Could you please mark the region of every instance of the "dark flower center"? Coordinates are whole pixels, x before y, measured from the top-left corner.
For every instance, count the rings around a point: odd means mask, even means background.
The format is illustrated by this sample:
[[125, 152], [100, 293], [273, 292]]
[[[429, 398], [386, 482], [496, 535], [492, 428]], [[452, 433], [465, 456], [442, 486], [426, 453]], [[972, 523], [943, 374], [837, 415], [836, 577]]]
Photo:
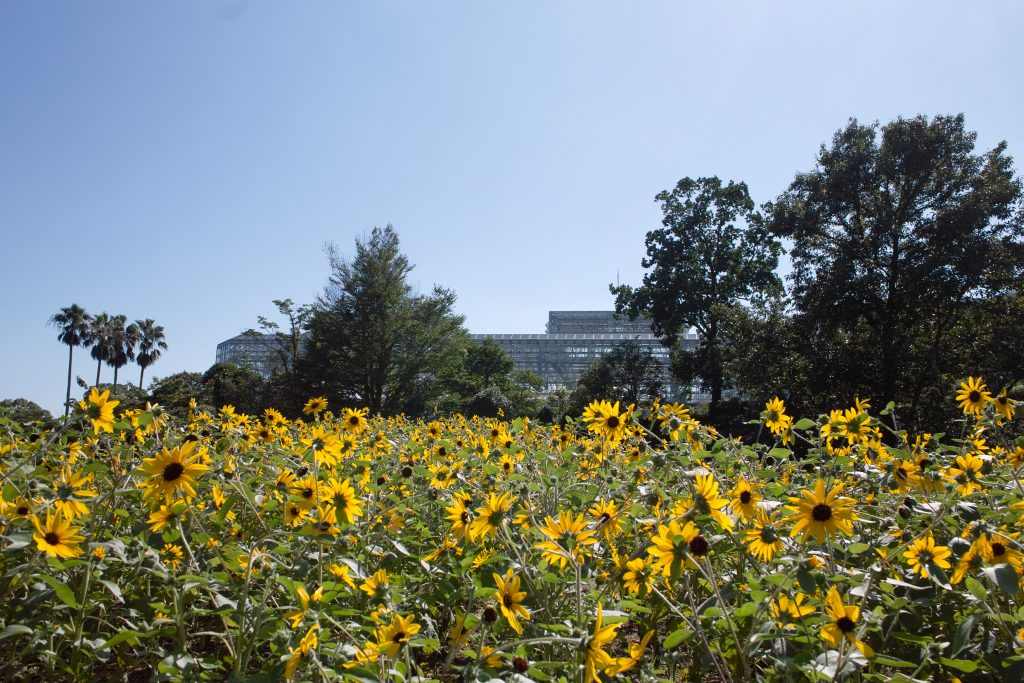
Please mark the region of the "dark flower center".
[[468, 524], [469, 520], [469, 512], [464, 510], [460, 515], [460, 519], [463, 524]]
[[55, 533], [51, 531], [51, 532], [46, 533], [44, 539], [46, 543], [52, 546], [60, 545], [60, 537]]
[[823, 504], [817, 504], [812, 510], [812, 517], [815, 521], [822, 522], [826, 522], [832, 518], [832, 509], [829, 505]]
[[312, 498], [313, 494], [313, 490], [309, 488], [305, 489], [301, 492], [301, 496], [307, 499]]
[[360, 424], [360, 420], [358, 416], [354, 416], [350, 417], [349, 422], [351, 425], [356, 426]]
[[184, 466], [180, 463], [176, 462], [172, 462], [165, 467], [163, 473], [163, 477], [166, 482], [175, 481], [181, 477], [185, 470]]
[[855, 627], [855, 622], [848, 617], [847, 616], [843, 616], [836, 621], [836, 625], [843, 633], [847, 633], [853, 631]]
[[26, 506], [20, 506], [16, 508], [16, 514], [19, 516], [27, 516], [31, 510]]
[[752, 495], [750, 491], [745, 490], [740, 493], [739, 497], [741, 504], [745, 505], [750, 503]]
[[979, 402], [981, 398], [981, 393], [976, 390], [970, 392], [968, 399], [971, 403]]
[[611, 428], [614, 429], [620, 425], [620, 421], [618, 417], [614, 415], [612, 415], [607, 418], [606, 424]]
[[515, 604], [510, 595], [506, 593], [502, 600], [504, 607], [509, 608]]
[[998, 557], [1003, 556], [1006, 552], [1006, 548], [1004, 544], [999, 542], [991, 543], [991, 547], [993, 552], [993, 556]]
[[698, 534], [689, 543], [689, 548], [691, 553], [696, 556], [703, 556], [707, 554], [709, 550], [709, 543], [702, 535]]
[[398, 643], [402, 643], [407, 637], [405, 632], [400, 630], [394, 634], [393, 642]]

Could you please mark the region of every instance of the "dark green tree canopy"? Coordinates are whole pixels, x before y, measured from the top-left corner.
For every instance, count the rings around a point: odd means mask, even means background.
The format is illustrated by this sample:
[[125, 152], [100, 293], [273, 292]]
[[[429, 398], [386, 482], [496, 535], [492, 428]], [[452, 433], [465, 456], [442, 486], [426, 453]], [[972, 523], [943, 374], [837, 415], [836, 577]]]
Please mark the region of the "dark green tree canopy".
[[712, 390], [712, 403], [719, 401], [724, 383], [721, 358], [720, 324], [724, 309], [749, 300], [777, 295], [781, 290], [781, 282], [775, 272], [781, 247], [765, 230], [745, 183], [724, 183], [717, 177], [693, 179], [681, 179], [673, 190], [660, 192], [655, 199], [662, 203], [663, 227], [649, 232], [645, 239], [647, 254], [642, 263], [647, 272], [639, 289], [624, 285], [610, 288], [616, 299], [616, 310], [633, 318], [644, 315], [652, 320], [654, 332], [670, 347], [691, 327], [701, 336], [703, 352], [696, 372]]
[[616, 346], [610, 351], [592, 363], [578, 380], [577, 385], [570, 395], [567, 406], [569, 414], [579, 415], [593, 400], [618, 401], [625, 405], [642, 403], [661, 396], [664, 388], [661, 382], [661, 365], [648, 348], [643, 348], [633, 341], [626, 341]]
[[455, 294], [438, 286], [428, 295], [413, 294], [406, 277], [413, 268], [400, 250], [398, 234], [389, 226], [373, 229], [369, 239], [356, 241], [356, 255], [350, 262], [342, 258], [334, 247], [327, 248], [332, 270], [328, 286], [317, 302], [309, 323], [309, 341], [299, 369], [311, 391], [324, 394], [335, 404], [365, 406], [375, 413], [420, 413], [429, 408], [440, 392], [445, 377], [461, 371], [468, 336], [462, 325], [464, 318], [453, 313]]
[[249, 329], [242, 334], [256, 338], [266, 345], [273, 355], [274, 361], [271, 366], [272, 374], [286, 373], [293, 370], [302, 350], [304, 332], [313, 313], [313, 307], [308, 305], [297, 305], [290, 299], [272, 301], [279, 313], [286, 319], [286, 327], [264, 316], [258, 316], [259, 330]]
[[[960, 323], [971, 301], [1009, 294], [1024, 274], [1024, 250], [1022, 246], [1021, 189], [1004, 142], [982, 154], [975, 151], [976, 134], [965, 129], [963, 115], [898, 119], [886, 125], [860, 125], [855, 119], [835, 134], [830, 146], [822, 146], [814, 170], [798, 174], [788, 190], [766, 208], [768, 228], [774, 235], [792, 240], [793, 292], [800, 338], [807, 340], [813, 357], [811, 374], [828, 380], [840, 393], [869, 392], [879, 401], [899, 400], [917, 406], [926, 387], [940, 374], [937, 364], [954, 338], [949, 333]], [[813, 350], [831, 348], [832, 359]]]
[[67, 387], [65, 405], [65, 417], [69, 414], [72, 379], [73, 348], [88, 344], [92, 317], [81, 307], [76, 304], [70, 306], [62, 308], [60, 312], [50, 318], [49, 323], [58, 328], [58, 341], [69, 346], [69, 354], [67, 378]]
[[514, 363], [512, 359], [497, 342], [490, 338], [486, 338], [478, 343], [473, 343], [468, 346], [465, 368], [468, 373], [479, 379], [481, 387], [486, 388], [497, 378], [506, 376], [514, 369]]

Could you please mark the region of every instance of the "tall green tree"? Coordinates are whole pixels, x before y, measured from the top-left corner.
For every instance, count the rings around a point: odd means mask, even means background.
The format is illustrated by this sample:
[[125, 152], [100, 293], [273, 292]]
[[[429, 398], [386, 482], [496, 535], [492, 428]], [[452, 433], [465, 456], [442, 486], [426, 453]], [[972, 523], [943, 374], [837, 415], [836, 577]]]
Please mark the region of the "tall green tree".
[[367, 406], [371, 411], [389, 414], [424, 412], [438, 394], [442, 377], [461, 370], [468, 335], [462, 326], [464, 318], [454, 313], [455, 294], [438, 286], [428, 295], [414, 294], [406, 279], [413, 267], [400, 251], [398, 234], [390, 226], [374, 228], [368, 239], [356, 241], [354, 258], [349, 261], [342, 258], [334, 247], [327, 248], [332, 274], [323, 294], [319, 297], [309, 323], [309, 338], [298, 369], [311, 393], [322, 393], [336, 404]]
[[143, 388], [143, 379], [145, 368], [152, 366], [160, 356], [163, 350], [167, 350], [168, 346], [166, 340], [163, 326], [157, 325], [154, 319], [147, 319], [143, 320], [136, 320], [135, 324], [139, 334], [138, 347], [136, 361], [140, 368], [139, 389]]
[[617, 401], [626, 405], [649, 401], [662, 395], [665, 388], [662, 383], [662, 365], [649, 348], [642, 347], [634, 341], [630, 340], [617, 345], [590, 365], [578, 381], [568, 400], [568, 409], [571, 414], [580, 414], [586, 406], [595, 400]]
[[126, 315], [115, 315], [111, 320], [111, 328], [110, 355], [106, 362], [114, 369], [114, 377], [113, 386], [117, 387], [119, 370], [135, 358], [136, 349], [140, 336], [139, 330], [135, 323], [128, 323]]
[[1022, 225], [1021, 187], [1004, 142], [987, 151], [976, 152], [976, 134], [965, 129], [963, 115], [901, 118], [884, 125], [863, 125], [854, 120], [834, 135], [830, 146], [822, 145], [814, 169], [798, 174], [788, 190], [766, 209], [768, 229], [776, 236], [792, 240], [794, 323], [809, 360], [806, 390], [825, 403], [836, 396], [848, 402], [854, 393], [869, 394], [883, 405], [894, 400], [906, 406], [916, 416], [958, 341], [956, 333], [979, 301], [1009, 295], [1024, 275], [1024, 229]]
[[58, 341], [69, 346], [69, 358], [67, 378], [67, 389], [65, 405], [65, 418], [68, 415], [71, 403], [70, 397], [72, 380], [73, 348], [87, 344], [91, 322], [91, 316], [81, 307], [76, 304], [63, 308], [49, 319], [50, 324], [58, 328]]
[[465, 370], [471, 375], [479, 379], [481, 388], [487, 388], [495, 379], [507, 376], [514, 369], [514, 361], [501, 347], [498, 343], [491, 338], [485, 338], [481, 342], [471, 344], [466, 350]]
[[286, 327], [264, 316], [258, 316], [259, 330], [251, 328], [242, 333], [260, 341], [273, 354], [274, 362], [271, 369], [271, 374], [286, 373], [291, 372], [301, 354], [305, 329], [313, 313], [313, 307], [308, 305], [296, 306], [290, 298], [272, 302], [287, 322]]
[[94, 386], [99, 386], [102, 363], [108, 361], [114, 355], [114, 328], [112, 316], [105, 312], [93, 316], [90, 323], [87, 342], [90, 347], [90, 356], [97, 361], [97, 367], [96, 380]]
[[[632, 318], [646, 316], [652, 320], [654, 330], [666, 346], [675, 346], [676, 368], [689, 368], [710, 391], [712, 411], [720, 400], [727, 380], [723, 370], [723, 349], [722, 320], [730, 308], [755, 299], [775, 296], [782, 291], [781, 281], [775, 272], [781, 245], [765, 231], [745, 183], [724, 183], [717, 177], [692, 179], [688, 177], [679, 181], [673, 190], [660, 192], [655, 199], [661, 203], [663, 227], [648, 232], [645, 241], [647, 254], [641, 263], [647, 271], [640, 287], [609, 286], [616, 299], [616, 310]], [[700, 335], [700, 342], [696, 353], [677, 346], [677, 341], [692, 327]], [[679, 377], [682, 382], [689, 383], [693, 378]]]

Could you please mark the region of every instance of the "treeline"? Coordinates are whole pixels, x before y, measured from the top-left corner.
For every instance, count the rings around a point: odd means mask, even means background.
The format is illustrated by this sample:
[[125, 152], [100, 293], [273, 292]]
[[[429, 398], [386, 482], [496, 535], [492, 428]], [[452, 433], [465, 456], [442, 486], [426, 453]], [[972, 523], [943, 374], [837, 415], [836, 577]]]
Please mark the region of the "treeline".
[[[1020, 392], [1024, 369], [1020, 347], [1024, 323], [1024, 300], [1021, 288], [1024, 252], [1021, 188], [1004, 141], [988, 151], [976, 152], [976, 134], [965, 129], [963, 115], [898, 119], [886, 125], [864, 125], [852, 120], [819, 150], [814, 168], [797, 174], [790, 187], [774, 201], [756, 208], [744, 183], [722, 183], [718, 178], [682, 179], [674, 189], [657, 195], [663, 210], [662, 227], [647, 234], [646, 274], [640, 287], [612, 286], [617, 310], [631, 316], [648, 315], [673, 351], [673, 372], [683, 381], [696, 380], [712, 392], [711, 416], [732, 413], [722, 396], [731, 391], [754, 405], [779, 394], [797, 414], [818, 414], [851, 404], [857, 395], [882, 408], [893, 402], [904, 425], [924, 430], [946, 424], [956, 383], [970, 375], [984, 376], [992, 387]], [[695, 351], [682, 350], [674, 341], [687, 329], [696, 329], [702, 341]], [[778, 260], [787, 249], [793, 268], [785, 286], [779, 275]]]
[[[699, 385], [712, 396], [706, 419], [727, 429], [740, 428], [734, 420], [778, 394], [799, 414], [818, 414], [868, 398], [880, 409], [893, 402], [904, 425], [924, 429], [947, 423], [954, 386], [968, 375], [984, 375], [993, 387], [1020, 393], [1024, 369], [1019, 341], [1024, 331], [1024, 213], [1021, 187], [1004, 142], [987, 151], [976, 151], [976, 136], [959, 116], [916, 117], [868, 126], [852, 120], [820, 149], [812, 169], [800, 173], [775, 201], [756, 206], [745, 183], [710, 178], [686, 179], [656, 197], [664, 214], [661, 226], [647, 233], [643, 284], [610, 287], [620, 315], [651, 318], [656, 333], [672, 351], [671, 373], [682, 386]], [[331, 280], [314, 305], [295, 308], [289, 300], [276, 302], [288, 328], [261, 318], [261, 328], [279, 361], [274, 378], [262, 384], [262, 395], [294, 411], [311, 395], [324, 395], [335, 406], [359, 405], [384, 414], [436, 414], [455, 410], [483, 414], [530, 414], [553, 420], [576, 411], [595, 397], [630, 402], [652, 398], [660, 392], [656, 362], [638, 348], [622, 347], [590, 368], [575, 391], [538, 396], [539, 377], [513, 372], [511, 362], [496, 344], [474, 345], [454, 311], [455, 293], [437, 286], [428, 294], [413, 293], [406, 280], [412, 266], [401, 252], [397, 234], [389, 225], [358, 241], [351, 261], [330, 248]], [[696, 350], [684, 348], [681, 341], [691, 329], [701, 338]], [[788, 252], [791, 271], [786, 278], [780, 272], [780, 258]]]
[[[900, 118], [883, 126], [850, 121], [776, 200], [757, 207], [745, 183], [709, 178], [684, 178], [658, 196], [663, 224], [647, 233], [642, 284], [610, 286], [619, 314], [648, 317], [671, 354], [671, 372], [681, 386], [700, 386], [712, 396], [704, 419], [729, 431], [742, 430], [742, 419], [778, 394], [796, 414], [813, 415], [848, 406], [859, 396], [881, 409], [892, 402], [904, 426], [923, 430], [946, 424], [954, 409], [953, 389], [966, 376], [984, 376], [992, 387], [1022, 399], [1024, 372], [1020, 343], [1024, 329], [1024, 209], [1021, 186], [1004, 142], [987, 151], [976, 151], [976, 136], [958, 116]], [[541, 377], [517, 370], [495, 342], [474, 343], [454, 309], [456, 294], [437, 285], [428, 293], [414, 292], [407, 281], [413, 267], [400, 250], [398, 235], [389, 224], [357, 242], [350, 260], [329, 247], [330, 280], [310, 306], [277, 300], [278, 321], [259, 317], [259, 329], [246, 332], [264, 345], [271, 376], [267, 379], [244, 367], [217, 365], [205, 373], [181, 373], [156, 381], [145, 398], [185, 411], [190, 397], [214, 409], [225, 403], [252, 414], [270, 406], [294, 416], [311, 396], [326, 396], [332, 409], [356, 405], [384, 415], [435, 415], [453, 412], [560, 419], [601, 397], [631, 403], [651, 399], [662, 392], [657, 361], [634, 344], [619, 347], [588, 369], [575, 390], [541, 394]], [[73, 306], [53, 318], [69, 348], [69, 394], [71, 352], [78, 342], [91, 347], [93, 358], [118, 370], [134, 356], [142, 373], [166, 345], [143, 320], [126, 327], [124, 317], [90, 316]], [[690, 330], [700, 335], [697, 349], [684, 348], [682, 341]], [[791, 271], [783, 278], [779, 261], [787, 252]]]
[[65, 417], [70, 409], [74, 349], [80, 347], [88, 348], [92, 358], [97, 362], [94, 386], [99, 386], [103, 363], [113, 369], [113, 388], [117, 387], [119, 370], [134, 360], [139, 366], [139, 389], [143, 386], [144, 373], [161, 355], [162, 351], [168, 348], [163, 327], [159, 325], [152, 319], [137, 320], [130, 323], [125, 315], [112, 315], [103, 312], [92, 316], [76, 303], [62, 309], [50, 318], [50, 324], [58, 329], [58, 341], [68, 346], [68, 363]]

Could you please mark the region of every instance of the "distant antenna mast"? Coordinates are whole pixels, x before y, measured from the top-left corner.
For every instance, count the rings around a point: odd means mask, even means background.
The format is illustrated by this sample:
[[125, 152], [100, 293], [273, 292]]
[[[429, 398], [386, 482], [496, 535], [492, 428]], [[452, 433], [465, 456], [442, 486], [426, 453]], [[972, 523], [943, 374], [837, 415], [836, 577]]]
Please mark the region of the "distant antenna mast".
[[618, 269], [617, 268], [616, 277], [616, 287], [621, 286], [620, 281], [620, 274]]

